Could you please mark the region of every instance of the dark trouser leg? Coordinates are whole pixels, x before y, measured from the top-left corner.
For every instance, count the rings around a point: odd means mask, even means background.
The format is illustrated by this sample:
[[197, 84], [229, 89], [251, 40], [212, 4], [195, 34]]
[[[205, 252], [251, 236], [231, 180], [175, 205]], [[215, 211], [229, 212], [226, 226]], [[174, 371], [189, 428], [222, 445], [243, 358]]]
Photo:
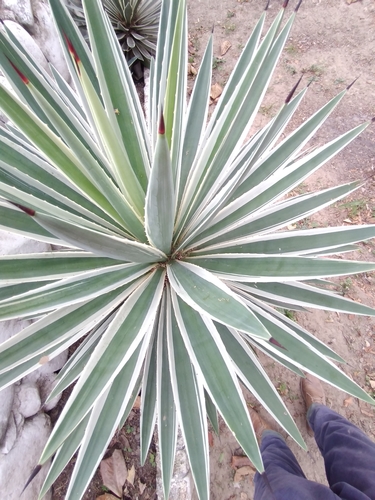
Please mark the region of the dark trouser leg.
[[281, 435], [273, 431], [264, 431], [261, 446], [261, 452], [265, 469], [265, 473], [261, 474], [257, 473], [254, 480], [255, 484], [255, 491], [254, 500], [337, 500], [337, 496], [326, 486], [307, 480], [292, 452], [286, 444]]
[[307, 416], [309, 422], [313, 430], [317, 444], [324, 458], [327, 478], [332, 490], [342, 498], [362, 498], [359, 492], [365, 493], [371, 500], [375, 500], [375, 444], [361, 431], [357, 427], [335, 412], [323, 405], [313, 403], [309, 409]]

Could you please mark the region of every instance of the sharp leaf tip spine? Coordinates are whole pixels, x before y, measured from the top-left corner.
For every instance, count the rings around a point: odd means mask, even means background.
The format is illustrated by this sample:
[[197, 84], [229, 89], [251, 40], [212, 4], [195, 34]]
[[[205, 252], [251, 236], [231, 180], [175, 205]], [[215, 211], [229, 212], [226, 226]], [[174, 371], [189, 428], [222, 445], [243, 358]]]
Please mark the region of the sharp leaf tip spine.
[[358, 79], [360, 77], [356, 77], [347, 87], [346, 90], [349, 90], [355, 83]]
[[301, 81], [303, 77], [303, 75], [301, 75], [301, 76], [288, 95], [285, 101], [285, 104], [289, 103], [291, 100]]
[[165, 124], [164, 120], [163, 111], [161, 111], [159, 123], [159, 126], [158, 131], [159, 135], [164, 135], [165, 133]]

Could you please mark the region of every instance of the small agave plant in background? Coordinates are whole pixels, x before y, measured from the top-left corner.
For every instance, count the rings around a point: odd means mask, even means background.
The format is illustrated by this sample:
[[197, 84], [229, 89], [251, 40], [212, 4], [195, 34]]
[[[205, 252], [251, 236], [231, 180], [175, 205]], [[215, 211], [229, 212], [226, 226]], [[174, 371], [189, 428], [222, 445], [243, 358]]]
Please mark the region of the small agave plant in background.
[[187, 28], [185, 0], [163, 1], [156, 59], [151, 63], [149, 124], [145, 120], [128, 67], [100, 0], [83, 0], [92, 53], [61, 0], [49, 0], [78, 94], [74, 93], [52, 67], [53, 78], [39, 69], [9, 32], [0, 31], [0, 63], [15, 92], [0, 87], [0, 105], [13, 124], [0, 132], [0, 221], [2, 228], [62, 247], [52, 253], [8, 256], [0, 258], [0, 319], [35, 318], [35, 322], [0, 346], [0, 387], [11, 384], [81, 339], [79, 346], [59, 374], [51, 398], [76, 382], [42, 455], [40, 464], [54, 457], [40, 496], [46, 493], [74, 453], [78, 453], [66, 499], [80, 499], [116, 429], [124, 423], [136, 397], [141, 390], [141, 459], [143, 463], [157, 422], [163, 485], [167, 499], [173, 467], [177, 432], [180, 427], [200, 500], [209, 499], [208, 417], [217, 431], [219, 413], [259, 471], [264, 469], [240, 384], [244, 384], [279, 423], [301, 446], [305, 446], [298, 429], [258, 359], [259, 350], [303, 377], [302, 369], [367, 402], [374, 400], [334, 365], [342, 359], [312, 335], [275, 309], [308, 307], [374, 316], [374, 310], [326, 290], [324, 278], [372, 270], [375, 265], [330, 257], [353, 249], [356, 242], [375, 237], [375, 226], [337, 227], [288, 231], [284, 228], [353, 192], [360, 184], [350, 183], [291, 198], [285, 195], [357, 137], [369, 124], [360, 125], [319, 148], [303, 153], [303, 148], [346, 94], [342, 91], [283, 140], [279, 139], [308, 89], [289, 95], [274, 119], [245, 141], [294, 21], [295, 13], [283, 24], [287, 1], [262, 38], [265, 13], [256, 25], [208, 123], [207, 116], [211, 83], [212, 39], [208, 43], [189, 103], [186, 98]]
[[[127, 61], [130, 67], [134, 64], [133, 69], [136, 73], [138, 79], [142, 73], [139, 67], [141, 64], [149, 66], [151, 59], [155, 56], [160, 14], [161, 0], [101, 0], [104, 8], [108, 15], [125, 55]], [[84, 34], [88, 33], [81, 0], [65, 0], [74, 20]]]

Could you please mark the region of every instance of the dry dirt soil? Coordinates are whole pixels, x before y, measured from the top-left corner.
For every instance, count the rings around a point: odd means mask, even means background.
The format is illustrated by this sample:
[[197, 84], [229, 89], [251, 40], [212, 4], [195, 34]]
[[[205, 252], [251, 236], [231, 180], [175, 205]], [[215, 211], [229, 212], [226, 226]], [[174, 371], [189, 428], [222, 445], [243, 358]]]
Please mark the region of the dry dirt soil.
[[[289, 129], [293, 129], [354, 80], [359, 77], [342, 102], [308, 146], [321, 145], [353, 127], [375, 117], [375, 0], [303, 0], [291, 34], [255, 123], [254, 130], [265, 125], [277, 111], [300, 75], [304, 74], [302, 86], [312, 81], [308, 92]], [[213, 27], [214, 38], [213, 83], [216, 91], [225, 84], [253, 27], [265, 8], [266, 0], [188, 0], [189, 32], [189, 63], [198, 70], [202, 54]], [[349, 198], [298, 224], [300, 228], [375, 223], [375, 122], [346, 149], [295, 190], [295, 195], [359, 179], [364, 181], [362, 187]], [[348, 362], [342, 369], [368, 392], [375, 394], [375, 318], [338, 314], [330, 312], [312, 311], [304, 313], [289, 313], [291, 317], [331, 347]], [[286, 438], [308, 479], [326, 483], [323, 461], [312, 437], [308, 435], [305, 424], [305, 408], [300, 394], [298, 377], [264, 357], [264, 365], [298, 425], [308, 446], [308, 452], [303, 451], [290, 438]], [[242, 451], [222, 421], [220, 437], [211, 434], [211, 500], [253, 499], [253, 472], [240, 476], [231, 465], [233, 455], [242, 455]], [[144, 469], [139, 464], [139, 414], [135, 409], [124, 428], [114, 439], [108, 451], [107, 456], [116, 448], [122, 449], [128, 469], [135, 465], [135, 478], [133, 484], [127, 483], [123, 499], [155, 499], [155, 471], [154, 454], [152, 449]], [[375, 440], [375, 409], [325, 384], [327, 404], [361, 428], [371, 439]], [[375, 307], [374, 283], [375, 273], [369, 273], [336, 280], [339, 290], [353, 300]], [[98, 472], [86, 493], [85, 499], [112, 498], [106, 491]], [[360, 260], [375, 260], [375, 242], [360, 244], [358, 252], [347, 257]], [[72, 465], [55, 487], [53, 500], [63, 500]], [[266, 27], [270, 24], [281, 6], [283, 0], [271, 0], [268, 11]], [[246, 393], [247, 402], [272, 423], [271, 419], [252, 396]], [[286, 15], [292, 15], [297, 0], [290, 0]], [[231, 44], [229, 50], [222, 55], [222, 46]], [[195, 82], [192, 75], [189, 82], [190, 92]]]
[[[342, 102], [311, 142], [310, 146], [321, 145], [357, 125], [375, 117], [375, 0], [304, 0], [298, 12], [291, 35], [256, 120], [256, 128], [263, 126], [277, 111], [300, 75], [304, 73], [303, 84], [312, 83], [302, 105], [296, 114], [289, 129], [293, 129], [354, 80], [359, 77]], [[341, 153], [296, 189], [296, 195], [354, 180], [363, 180], [364, 184], [349, 198], [298, 224], [303, 228], [375, 223], [375, 123]], [[213, 83], [224, 86], [254, 25], [264, 10], [266, 0], [195, 0], [189, 2], [190, 62], [196, 69], [212, 28], [214, 26], [214, 58]], [[318, 311], [290, 314], [300, 324], [330, 346], [348, 362], [342, 369], [368, 392], [375, 394], [375, 318], [355, 316]], [[300, 394], [298, 377], [268, 359], [263, 359], [264, 365], [298, 425], [308, 446], [308, 452], [303, 451], [290, 438], [286, 438], [308, 479], [326, 484], [323, 461], [313, 438], [308, 435], [305, 425], [305, 408]], [[220, 437], [212, 436], [211, 459], [211, 500], [253, 499], [253, 472], [240, 477], [231, 466], [232, 456], [243, 453], [223, 423]], [[330, 386], [325, 385], [328, 405], [360, 427], [371, 439], [375, 440], [375, 409]], [[375, 307], [374, 287], [375, 273], [368, 273], [335, 280], [341, 292], [351, 299]], [[347, 257], [359, 260], [375, 260], [375, 245], [373, 241], [359, 245], [359, 250]], [[266, 26], [273, 20], [281, 5], [282, 0], [271, 0], [268, 11]], [[272, 420], [251, 395], [247, 394], [247, 401], [272, 423]], [[285, 14], [291, 15], [297, 2], [291, 0]], [[228, 44], [223, 42], [230, 42], [231, 48], [222, 56], [222, 51]]]

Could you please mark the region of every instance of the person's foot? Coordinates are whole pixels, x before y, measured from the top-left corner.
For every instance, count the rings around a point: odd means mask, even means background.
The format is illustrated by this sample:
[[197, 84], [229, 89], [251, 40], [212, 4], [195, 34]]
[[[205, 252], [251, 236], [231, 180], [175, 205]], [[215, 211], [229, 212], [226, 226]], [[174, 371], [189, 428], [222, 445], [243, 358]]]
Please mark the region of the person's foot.
[[317, 403], [325, 405], [326, 401], [325, 397], [324, 390], [318, 378], [315, 377], [310, 374], [306, 374], [306, 378], [301, 378], [300, 383], [301, 392], [306, 405], [306, 409], [308, 410], [312, 403]]
[[[320, 382], [317, 378], [310, 374], [306, 374], [306, 378], [301, 378], [300, 383], [300, 387], [301, 393], [306, 405], [306, 410], [308, 410], [313, 403], [316, 403], [326, 405], [326, 400], [325, 395], [323, 387]], [[313, 432], [306, 418], [306, 424], [308, 432], [312, 436]]]
[[252, 408], [248, 408], [249, 413], [253, 426], [254, 430], [258, 443], [260, 443], [262, 435], [265, 430], [276, 430], [267, 422]]

